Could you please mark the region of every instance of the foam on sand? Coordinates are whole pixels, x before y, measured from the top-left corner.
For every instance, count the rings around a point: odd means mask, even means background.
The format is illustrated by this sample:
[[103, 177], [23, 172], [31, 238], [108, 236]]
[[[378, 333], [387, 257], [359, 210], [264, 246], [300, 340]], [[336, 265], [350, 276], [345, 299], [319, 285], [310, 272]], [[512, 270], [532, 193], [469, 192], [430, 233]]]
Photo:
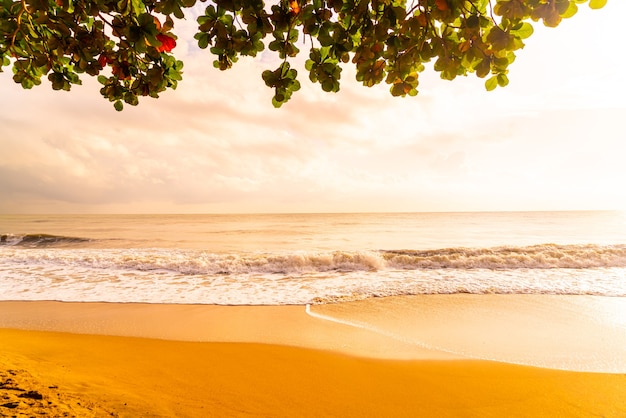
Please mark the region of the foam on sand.
[[408, 343], [465, 357], [567, 370], [618, 373], [626, 373], [626, 298], [589, 296], [539, 295], [479, 295], [455, 294], [451, 295], [422, 295], [384, 298], [334, 304], [310, 306], [309, 311], [317, 317], [368, 330]]

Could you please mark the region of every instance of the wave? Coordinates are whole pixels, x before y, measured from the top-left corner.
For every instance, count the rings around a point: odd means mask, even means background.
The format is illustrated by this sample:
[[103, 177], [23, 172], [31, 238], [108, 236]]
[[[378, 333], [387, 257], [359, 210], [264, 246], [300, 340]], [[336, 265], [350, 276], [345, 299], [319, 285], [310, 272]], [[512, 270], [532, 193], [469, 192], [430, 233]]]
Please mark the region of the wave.
[[260, 253], [214, 253], [198, 250], [146, 248], [140, 249], [58, 248], [30, 248], [18, 245], [0, 247], [0, 295], [7, 300], [41, 300], [224, 304], [229, 305], [326, 303], [396, 295], [465, 293], [480, 294], [562, 294], [575, 295], [626, 296], [626, 245], [609, 246], [545, 244], [523, 247], [465, 248], [447, 248], [427, 251], [405, 250]]
[[0, 236], [0, 245], [11, 246], [17, 246], [33, 248], [59, 246], [65, 246], [73, 244], [79, 244], [91, 241], [90, 239], [85, 238], [48, 234], [26, 234], [22, 235], [4, 234]]
[[424, 251], [403, 250], [399, 251], [383, 251], [382, 255], [388, 265], [401, 268], [438, 269], [460, 268], [465, 269], [477, 268], [494, 269], [510, 269], [525, 268], [538, 269], [563, 268], [626, 267], [626, 245], [614, 245], [602, 246], [589, 244], [585, 245], [569, 245], [544, 244], [531, 246], [519, 247], [506, 246], [491, 248], [452, 248]]
[[[489, 248], [449, 248], [425, 251], [415, 250], [346, 251], [270, 253], [234, 253], [222, 254], [196, 250], [166, 249], [92, 249], [80, 248], [66, 251], [60, 250], [21, 251], [17, 249], [10, 254], [5, 254], [7, 260], [29, 264], [39, 264], [108, 269], [136, 270], [140, 271], [163, 270], [182, 274], [199, 275], [278, 274], [290, 274], [394, 270], [475, 269], [505, 270], [512, 269], [583, 269], [609, 267], [626, 267], [626, 245], [568, 245], [544, 244], [535, 246], [515, 247], [508, 246]], [[3, 239], [8, 245], [20, 247], [45, 247], [81, 243], [88, 240], [82, 238], [37, 234]]]

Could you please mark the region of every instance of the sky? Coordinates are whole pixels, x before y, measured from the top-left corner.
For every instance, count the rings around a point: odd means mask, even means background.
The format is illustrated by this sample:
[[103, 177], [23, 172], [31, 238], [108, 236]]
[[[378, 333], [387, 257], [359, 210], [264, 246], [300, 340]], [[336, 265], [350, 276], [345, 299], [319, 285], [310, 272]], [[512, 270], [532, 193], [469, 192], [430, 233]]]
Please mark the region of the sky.
[[302, 89], [280, 110], [271, 105], [272, 90], [264, 86], [260, 72], [278, 66], [269, 51], [255, 58], [242, 58], [232, 69], [222, 73], [212, 67], [213, 55], [194, 46], [194, 22], [177, 23], [178, 45], [173, 52], [185, 62], [184, 77], [177, 90], [164, 92], [158, 100], [143, 98], [138, 106], [118, 112], [99, 93], [99, 84], [87, 77], [70, 92], [54, 92], [47, 83], [28, 91], [13, 83], [10, 70], [0, 74], [0, 213], [213, 213], [485, 211], [566, 210], [625, 210], [626, 84], [623, 80], [623, 20], [626, 15], [626, 1], [612, 0], [601, 10], [592, 11], [582, 4], [579, 13], [553, 30], [535, 23], [535, 32], [510, 68], [508, 87], [487, 93], [482, 80], [472, 75], [445, 82], [430, 68], [420, 75], [420, 92], [417, 97], [391, 98], [387, 84], [368, 89], [354, 80], [354, 72], [344, 67], [340, 93], [323, 93], [319, 85], [310, 83], [301, 61], [298, 65]]

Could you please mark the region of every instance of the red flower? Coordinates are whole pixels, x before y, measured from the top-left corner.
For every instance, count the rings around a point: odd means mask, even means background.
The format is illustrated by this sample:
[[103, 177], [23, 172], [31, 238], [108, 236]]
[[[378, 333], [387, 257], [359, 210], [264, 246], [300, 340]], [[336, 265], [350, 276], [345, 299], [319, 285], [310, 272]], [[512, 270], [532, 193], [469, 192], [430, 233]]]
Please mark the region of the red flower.
[[440, 11], [444, 11], [449, 10], [449, 7], [446, 0], [435, 0], [436, 6]]
[[97, 60], [99, 65], [104, 68], [107, 64], [112, 63], [112, 60], [107, 56], [103, 54], [99, 56], [98, 60]]
[[301, 10], [297, 0], [289, 0], [289, 4], [291, 13], [294, 15], [295, 15], [299, 14], [300, 10]]
[[160, 52], [169, 52], [176, 46], [176, 42], [175, 39], [167, 35], [163, 34], [159, 33], [161, 34], [157, 34], [156, 38], [161, 42], [161, 45], [157, 47], [157, 51]]

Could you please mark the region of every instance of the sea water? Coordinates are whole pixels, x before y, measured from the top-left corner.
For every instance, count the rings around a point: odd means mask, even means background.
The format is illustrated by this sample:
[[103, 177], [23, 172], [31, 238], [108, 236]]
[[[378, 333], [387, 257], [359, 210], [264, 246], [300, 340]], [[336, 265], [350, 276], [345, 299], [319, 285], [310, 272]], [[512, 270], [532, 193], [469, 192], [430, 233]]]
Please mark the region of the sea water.
[[545, 294], [626, 296], [626, 213], [603, 211], [560, 212], [290, 214], [176, 215], [0, 215], [0, 299], [252, 305], [313, 304], [364, 299], [382, 296], [425, 294]]

